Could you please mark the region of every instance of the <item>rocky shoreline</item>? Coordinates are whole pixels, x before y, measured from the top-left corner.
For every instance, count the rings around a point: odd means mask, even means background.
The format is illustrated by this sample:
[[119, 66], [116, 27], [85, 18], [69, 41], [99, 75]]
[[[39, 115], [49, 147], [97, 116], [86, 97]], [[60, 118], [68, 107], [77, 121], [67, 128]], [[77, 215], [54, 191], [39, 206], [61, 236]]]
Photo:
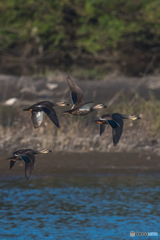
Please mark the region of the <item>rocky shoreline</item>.
[[[81, 76], [79, 78], [74, 76], [75, 74], [71, 75], [71, 76], [83, 90], [85, 96], [85, 100], [88, 101], [102, 102], [109, 105], [109, 106], [113, 105], [122, 104], [125, 102], [131, 101], [133, 104], [138, 96], [148, 101], [151, 97], [152, 94], [156, 99], [160, 100], [160, 86], [159, 75], [148, 75], [141, 78], [135, 77], [131, 77], [119, 76], [114, 74], [105, 76], [102, 78], [97, 80], [87, 80]], [[46, 99], [54, 101], [58, 101], [62, 100], [71, 101], [70, 99], [69, 90], [67, 85], [66, 80], [67, 73], [59, 71], [51, 74], [45, 77], [43, 76], [38, 76], [28, 77], [22, 76], [20, 77], [0, 74], [0, 104], [4, 105], [6, 101], [12, 98], [16, 99], [13, 106], [22, 106]]]

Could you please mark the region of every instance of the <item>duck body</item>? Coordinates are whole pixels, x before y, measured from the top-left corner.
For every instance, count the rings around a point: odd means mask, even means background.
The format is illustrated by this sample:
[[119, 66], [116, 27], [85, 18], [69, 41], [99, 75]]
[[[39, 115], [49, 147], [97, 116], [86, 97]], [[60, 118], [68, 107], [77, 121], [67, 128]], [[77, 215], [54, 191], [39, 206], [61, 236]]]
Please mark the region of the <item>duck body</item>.
[[70, 114], [68, 115], [82, 116], [86, 115], [92, 112], [94, 110], [90, 111], [86, 111], [88, 110], [80, 111], [79, 109], [75, 109], [72, 111], [71, 109], [69, 112], [69, 110], [62, 113]]
[[108, 107], [101, 104], [99, 104], [95, 106], [94, 105], [93, 101], [91, 102], [84, 102], [84, 95], [82, 91], [78, 85], [68, 76], [67, 78], [67, 82], [70, 90], [71, 97], [73, 104], [72, 109], [64, 112], [63, 113], [71, 115], [82, 116], [92, 112], [96, 109], [104, 108]]
[[48, 106], [52, 107], [55, 106], [52, 102], [48, 101], [42, 101], [40, 102], [39, 102], [30, 106], [30, 107], [22, 110], [27, 111], [38, 111], [36, 112], [40, 111], [44, 111], [41, 109], [41, 106]]
[[107, 114], [102, 116], [97, 120], [92, 121], [100, 124], [100, 136], [101, 136], [106, 128], [106, 127], [111, 126], [112, 128], [112, 133], [113, 143], [115, 147], [118, 143], [121, 137], [123, 131], [124, 119], [132, 119], [130, 120], [142, 119], [139, 117], [128, 115], [127, 115], [116, 113], [109, 113]]
[[13, 152], [13, 156], [7, 159], [8, 160], [10, 160], [10, 169], [14, 166], [17, 161], [19, 161], [23, 160], [25, 163], [25, 176], [28, 181], [29, 178], [31, 173], [32, 173], [35, 163], [36, 159], [35, 155], [39, 153], [44, 153], [53, 152], [53, 151], [45, 149], [44, 150], [36, 151], [32, 149], [20, 149], [20, 150]]
[[64, 112], [62, 112], [70, 115], [81, 116], [86, 115], [94, 111], [94, 107], [93, 109], [92, 107], [94, 103], [92, 102], [88, 102], [90, 103], [85, 103], [79, 106], [80, 107], [75, 107], [70, 110]]

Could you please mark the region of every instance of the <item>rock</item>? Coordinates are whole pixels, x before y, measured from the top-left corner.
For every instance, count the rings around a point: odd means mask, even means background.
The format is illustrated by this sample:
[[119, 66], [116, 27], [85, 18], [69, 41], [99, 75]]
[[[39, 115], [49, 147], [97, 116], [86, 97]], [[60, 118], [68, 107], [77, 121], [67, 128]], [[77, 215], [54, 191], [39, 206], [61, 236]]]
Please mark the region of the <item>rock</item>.
[[4, 105], [9, 106], [11, 106], [19, 99], [15, 98], [11, 98], [9, 99], [4, 102]]
[[52, 90], [58, 88], [58, 84], [48, 83], [46, 85], [49, 90]]

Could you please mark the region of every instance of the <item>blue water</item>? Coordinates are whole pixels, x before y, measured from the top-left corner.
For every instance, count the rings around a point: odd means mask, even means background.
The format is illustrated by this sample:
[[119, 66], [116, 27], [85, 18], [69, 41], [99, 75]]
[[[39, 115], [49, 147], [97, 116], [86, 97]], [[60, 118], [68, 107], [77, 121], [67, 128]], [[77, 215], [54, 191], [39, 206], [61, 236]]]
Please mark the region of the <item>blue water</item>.
[[61, 176], [37, 178], [32, 176], [28, 182], [22, 178], [18, 177], [7, 179], [1, 179], [0, 184], [0, 239], [16, 239], [20, 240], [27, 239], [57, 239], [55, 240], [64, 239], [68, 240], [73, 239], [87, 239], [91, 240], [98, 239], [132, 239], [130, 235], [130, 231], [141, 232], [159, 232], [159, 237], [134, 237], [134, 239], [160, 239], [160, 179], [157, 175], [153, 176], [102, 176]]

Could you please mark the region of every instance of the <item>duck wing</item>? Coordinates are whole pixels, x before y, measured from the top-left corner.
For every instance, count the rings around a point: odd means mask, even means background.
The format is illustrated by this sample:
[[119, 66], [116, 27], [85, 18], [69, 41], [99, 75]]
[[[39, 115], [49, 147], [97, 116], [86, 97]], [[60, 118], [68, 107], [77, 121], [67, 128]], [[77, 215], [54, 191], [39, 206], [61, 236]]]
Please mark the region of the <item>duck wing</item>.
[[22, 158], [20, 157], [13, 156], [9, 158], [6, 160], [10, 160], [10, 169], [14, 166], [17, 161], [18, 160], [22, 160]]
[[107, 119], [107, 121], [112, 128], [116, 128], [120, 126], [116, 121]]
[[40, 125], [43, 119], [43, 116], [44, 112], [43, 111], [35, 112], [37, 111], [32, 111], [31, 119], [33, 124], [34, 128], [38, 128]]
[[112, 133], [114, 146], [116, 146], [118, 143], [122, 134], [123, 128], [123, 119], [119, 117], [115, 117], [117, 116], [113, 117], [112, 117], [115, 122], [120, 126], [113, 128], [112, 129]]
[[34, 162], [35, 161], [35, 157], [32, 152], [28, 151], [23, 153], [19, 156], [26, 162]]
[[85, 103], [81, 105], [80, 105], [78, 109], [81, 111], [86, 111], [86, 110], [90, 111], [91, 107], [94, 105], [93, 101], [91, 102]]
[[25, 162], [25, 176], [27, 180], [28, 180], [33, 170], [35, 162]]
[[107, 127], [108, 129], [108, 124], [100, 124], [100, 137], [106, 128]]
[[40, 104], [40, 109], [41, 107], [42, 111], [44, 111], [53, 123], [59, 128], [60, 126], [59, 127], [59, 122], [56, 112], [52, 107], [51, 105], [47, 104], [42, 104], [41, 106]]
[[78, 85], [72, 80], [71, 80], [69, 76], [67, 78], [67, 82], [70, 90], [71, 96], [71, 97], [73, 104], [72, 109], [75, 108], [79, 107], [80, 105], [84, 103], [84, 95], [82, 91]]
[[9, 158], [6, 160], [10, 160], [10, 169], [14, 166], [17, 160], [16, 157], [13, 156]]
[[10, 169], [15, 165], [16, 161], [17, 160], [11, 160], [10, 163]]
[[108, 118], [110, 118], [107, 114], [102, 116], [101, 115], [100, 120], [101, 120], [105, 121], [105, 124], [101, 123], [103, 124], [100, 124], [100, 136], [101, 136], [107, 126], [108, 129], [109, 124], [112, 128], [116, 128], [120, 125], [118, 123], [111, 119]]
[[21, 155], [21, 156], [25, 162], [25, 176], [27, 180], [28, 180], [33, 170], [35, 163], [35, 159], [36, 161], [35, 155], [32, 154], [34, 153], [32, 153], [28, 151], [29, 152], [27, 152], [23, 155]]

